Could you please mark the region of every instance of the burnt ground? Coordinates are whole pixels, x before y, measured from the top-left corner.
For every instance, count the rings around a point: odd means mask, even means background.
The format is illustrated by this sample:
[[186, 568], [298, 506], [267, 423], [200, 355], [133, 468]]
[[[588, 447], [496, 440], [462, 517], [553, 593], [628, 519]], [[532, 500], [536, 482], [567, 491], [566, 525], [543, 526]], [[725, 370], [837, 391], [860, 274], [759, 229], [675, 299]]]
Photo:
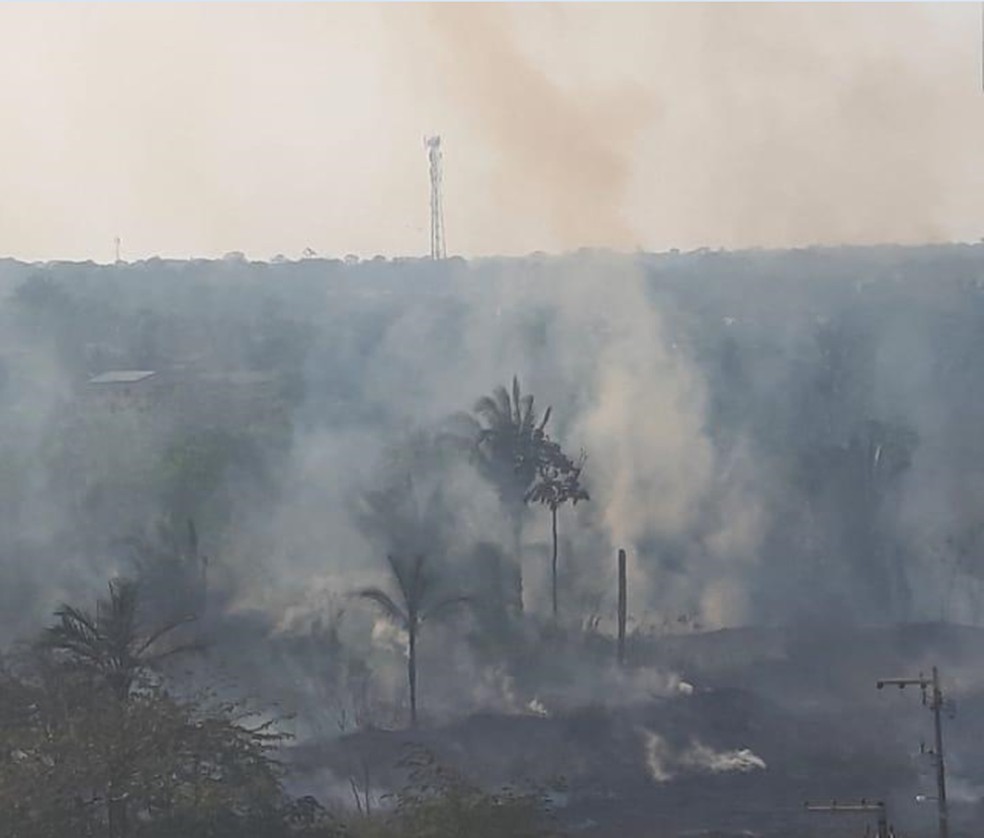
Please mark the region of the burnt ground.
[[290, 759], [311, 790], [333, 781], [341, 787], [368, 767], [372, 786], [380, 794], [404, 782], [397, 764], [409, 747], [424, 746], [443, 762], [486, 785], [534, 783], [562, 788], [555, 796], [560, 823], [574, 835], [667, 838], [679, 836], [790, 836], [862, 835], [868, 821], [862, 816], [805, 813], [803, 801], [886, 799], [899, 836], [935, 836], [935, 805], [915, 802], [917, 794], [934, 794], [932, 763], [919, 753], [921, 741], [932, 744], [932, 719], [916, 688], [875, 690], [877, 678], [917, 674], [937, 664], [956, 713], [945, 721], [953, 838], [969, 838], [984, 815], [984, 630], [930, 623], [878, 629], [743, 629], [638, 641], [632, 651], [632, 666], [670, 668], [694, 686], [694, 691], [622, 704], [617, 698], [544, 716], [479, 714], [410, 731], [372, 730], [294, 749]]

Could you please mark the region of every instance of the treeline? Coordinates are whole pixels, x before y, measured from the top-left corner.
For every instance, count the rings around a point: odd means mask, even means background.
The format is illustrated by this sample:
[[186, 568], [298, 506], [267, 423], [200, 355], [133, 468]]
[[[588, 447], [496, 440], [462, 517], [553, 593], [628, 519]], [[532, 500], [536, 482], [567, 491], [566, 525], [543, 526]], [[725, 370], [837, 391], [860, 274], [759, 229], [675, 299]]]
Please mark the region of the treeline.
[[[984, 572], [975, 510], [981, 506], [979, 425], [982, 420], [981, 246], [940, 246], [618, 256], [601, 254], [516, 260], [371, 262], [356, 264], [314, 259], [291, 264], [153, 260], [128, 266], [0, 264], [0, 288], [10, 293], [0, 313], [6, 336], [0, 359], [0, 393], [15, 410], [0, 413], [8, 451], [0, 447], [1, 550], [22, 556], [27, 546], [13, 542], [25, 527], [12, 511], [21, 506], [30, 520], [35, 502], [25, 488], [46, 480], [57, 517], [47, 543], [26, 545], [52, 556], [72, 550], [98, 556], [100, 534], [122, 518], [130, 528], [161, 498], [131, 491], [125, 468], [155, 468], [116, 457], [121, 466], [104, 475], [71, 443], [102, 455], [117, 439], [65, 425], [66, 404], [39, 416], [40, 392], [67, 376], [76, 381], [109, 368], [162, 369], [197, 359], [217, 368], [266, 370], [283, 378], [282, 398], [293, 427], [343, 434], [355, 429], [384, 440], [409, 423], [427, 421], [462, 398], [464, 381], [488, 379], [484, 357], [496, 358], [492, 369], [518, 370], [538, 389], [547, 381], [566, 423], [577, 424], [595, 397], [603, 360], [614, 340], [643, 348], [645, 332], [660, 332], [656, 343], [694, 369], [694, 390], [707, 393], [700, 413], [689, 418], [713, 448], [718, 474], [740, 476], [741, 491], [761, 510], [749, 607], [770, 620], [796, 619], [807, 611], [903, 620], [944, 617], [976, 623], [984, 618]], [[159, 447], [178, 451], [207, 447], [219, 489], [194, 511], [210, 537], [228, 523], [221, 496], [230, 468], [259, 459], [273, 471], [284, 463], [291, 441], [263, 439], [257, 452], [242, 450], [235, 439], [243, 429], [228, 426], [212, 437], [180, 428], [169, 441], [153, 428], [142, 431], [146, 452]], [[693, 610], [700, 598], [685, 581], [705, 560], [720, 513], [712, 508], [678, 532], [667, 533], [655, 525], [634, 535], [642, 569], [659, 576], [653, 590], [680, 590]], [[176, 471], [166, 504], [188, 506], [181, 492], [206, 494]], [[629, 402], [662, 386], [656, 365]], [[590, 440], [598, 472], [610, 468], [602, 450]], [[957, 498], [938, 511], [928, 496]], [[581, 298], [588, 283], [609, 296]]]
[[[747, 505], [754, 532], [738, 549], [719, 536], [736, 503], [711, 497], [673, 530], [643, 520], [635, 533], [601, 533], [632, 541], [653, 595], [651, 610], [698, 611], [705, 579], [737, 555], [750, 610], [768, 622], [831, 614], [887, 620], [944, 618], [976, 623], [984, 619], [984, 568], [976, 509], [981, 505], [982, 343], [981, 250], [979, 246], [613, 256], [584, 254], [552, 259], [346, 263], [313, 259], [293, 264], [155, 261], [120, 266], [0, 264], [4, 340], [0, 349], [0, 552], [6, 557], [3, 592], [36, 587], [18, 562], [57, 564], [69, 552], [97, 565], [106, 552], [105, 533], [139, 529], [159, 509], [182, 523], [190, 509], [211, 541], [241, 537], [245, 488], [276, 506], [295, 450], [311, 434], [364, 436], [362, 447], [340, 452], [332, 466], [344, 481], [381, 445], [413, 423], [426, 424], [472, 395], [499, 370], [522, 370], [526, 384], [549, 387], [567, 429], [609, 409], [639, 412], [618, 422], [623, 430], [644, 426], [675, 398], [660, 387], [679, 359], [699, 408], [684, 418], [713, 456], [712, 490], [731, 479]], [[262, 370], [279, 378], [284, 427], [173, 428], [152, 415], [136, 430], [118, 416], [111, 427], [80, 427], [65, 391], [108, 368], [168, 369], [199, 362], [210, 368]], [[659, 501], [664, 450], [627, 442], [626, 462], [612, 463], [596, 439], [589, 439], [596, 476], [639, 463], [639, 479], [623, 485]], [[639, 367], [626, 404], [598, 405], [603, 369], [624, 360]], [[44, 514], [43, 536], [31, 526]], [[656, 363], [664, 349], [673, 363]]]

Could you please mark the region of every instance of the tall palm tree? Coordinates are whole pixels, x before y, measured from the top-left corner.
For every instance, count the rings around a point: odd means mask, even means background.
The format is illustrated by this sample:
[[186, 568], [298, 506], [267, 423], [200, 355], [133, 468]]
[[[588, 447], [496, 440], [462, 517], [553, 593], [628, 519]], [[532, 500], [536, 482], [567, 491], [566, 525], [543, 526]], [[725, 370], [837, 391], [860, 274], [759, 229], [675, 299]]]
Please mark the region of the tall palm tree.
[[128, 579], [114, 579], [109, 584], [109, 597], [98, 601], [95, 615], [76, 607], [64, 604], [55, 612], [58, 622], [46, 629], [42, 639], [42, 646], [64, 655], [71, 664], [92, 674], [104, 682], [116, 700], [115, 708], [119, 714], [115, 755], [112, 759], [106, 794], [110, 838], [124, 838], [128, 835], [127, 784], [132, 770], [127, 718], [134, 684], [141, 675], [154, 668], [167, 657], [196, 648], [197, 644], [172, 645], [162, 648], [161, 641], [190, 618], [169, 622], [147, 632], [143, 631], [138, 621], [139, 589], [135, 582]]
[[567, 456], [556, 442], [546, 441], [538, 469], [536, 481], [527, 494], [527, 501], [544, 504], [550, 509], [552, 526], [552, 613], [555, 620], [558, 615], [558, 593], [557, 588], [558, 566], [558, 511], [561, 506], [569, 502], [575, 505], [582, 500], [589, 500], [589, 494], [582, 486], [580, 480], [586, 457], [583, 451], [576, 462]]
[[437, 597], [436, 578], [428, 572], [426, 557], [420, 553], [409, 562], [390, 555], [386, 556], [396, 589], [396, 595], [392, 596], [379, 587], [368, 587], [355, 592], [355, 596], [372, 601], [384, 612], [385, 616], [408, 634], [408, 679], [410, 698], [411, 726], [417, 726], [417, 640], [423, 623], [456, 606], [470, 602], [472, 598], [464, 595]]
[[55, 612], [58, 622], [46, 629], [42, 641], [45, 647], [64, 653], [72, 663], [93, 673], [103, 680], [120, 703], [124, 703], [129, 699], [133, 685], [141, 674], [156, 667], [163, 660], [176, 654], [198, 648], [197, 644], [184, 644], [161, 647], [162, 640], [191, 618], [185, 618], [169, 622], [147, 632], [143, 631], [138, 619], [139, 589], [134, 581], [127, 579], [114, 579], [109, 584], [109, 597], [98, 601], [95, 615], [65, 603]]
[[528, 494], [536, 479], [547, 437], [545, 429], [551, 414], [551, 407], [547, 408], [542, 417], [538, 417], [532, 395], [522, 395], [518, 378], [513, 376], [511, 392], [502, 386], [496, 387], [492, 394], [481, 397], [474, 405], [470, 423], [474, 458], [479, 470], [495, 487], [501, 502], [511, 520], [514, 558], [518, 566], [521, 561], [523, 519], [529, 499]]

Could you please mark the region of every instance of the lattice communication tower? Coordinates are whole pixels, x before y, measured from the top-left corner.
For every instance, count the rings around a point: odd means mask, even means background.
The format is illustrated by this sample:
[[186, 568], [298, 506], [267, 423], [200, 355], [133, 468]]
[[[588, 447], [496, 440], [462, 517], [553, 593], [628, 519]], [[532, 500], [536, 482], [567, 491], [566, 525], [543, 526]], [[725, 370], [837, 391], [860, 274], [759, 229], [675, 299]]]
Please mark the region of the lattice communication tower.
[[430, 231], [430, 255], [432, 259], [446, 259], [446, 249], [442, 192], [442, 161], [441, 140], [439, 136], [425, 137], [425, 146], [427, 150], [430, 167], [431, 194], [430, 199], [431, 218]]

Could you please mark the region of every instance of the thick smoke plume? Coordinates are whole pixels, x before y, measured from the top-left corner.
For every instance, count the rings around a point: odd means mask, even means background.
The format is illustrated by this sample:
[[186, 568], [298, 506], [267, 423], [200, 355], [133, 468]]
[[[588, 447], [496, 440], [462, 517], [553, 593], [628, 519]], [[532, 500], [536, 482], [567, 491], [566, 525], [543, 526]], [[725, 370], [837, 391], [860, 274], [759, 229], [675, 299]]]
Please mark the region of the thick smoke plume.
[[453, 104], [474, 120], [473, 129], [484, 135], [500, 162], [497, 167], [506, 176], [492, 198], [500, 206], [532, 206], [552, 241], [562, 248], [585, 246], [635, 247], [639, 241], [624, 213], [623, 202], [631, 176], [631, 142], [648, 115], [644, 91], [623, 85], [614, 91], [575, 90], [550, 76], [540, 61], [524, 49], [508, 11], [491, 6], [428, 8], [428, 19], [438, 40], [439, 73]]
[[210, 255], [239, 250], [261, 259], [280, 253], [412, 253], [427, 250], [427, 168], [419, 138], [435, 131], [445, 136], [447, 231], [452, 252], [521, 254], [591, 245], [646, 249], [977, 240], [981, 228], [979, 148], [984, 137], [979, 62], [979, 16], [969, 4], [674, 5], [358, 6], [98, 6], [58, 9], [14, 3], [0, 10], [5, 35], [0, 102], [15, 117], [0, 143], [0, 187], [10, 198], [0, 226], [0, 251], [26, 258], [113, 259], [113, 236], [121, 235], [124, 257]]
[[964, 191], [979, 176], [974, 149], [984, 127], [979, 98], [978, 44], [969, 34], [978, 24], [969, 10], [894, 6], [729, 4], [720, 6], [591, 7], [502, 9], [438, 7], [431, 13], [441, 71], [431, 79], [471, 121], [463, 138], [488, 145], [497, 182], [523, 200], [498, 200], [505, 235], [517, 237], [509, 219], [550, 229], [558, 248], [598, 243], [610, 246], [785, 246], [824, 243], [920, 242], [976, 235]]

